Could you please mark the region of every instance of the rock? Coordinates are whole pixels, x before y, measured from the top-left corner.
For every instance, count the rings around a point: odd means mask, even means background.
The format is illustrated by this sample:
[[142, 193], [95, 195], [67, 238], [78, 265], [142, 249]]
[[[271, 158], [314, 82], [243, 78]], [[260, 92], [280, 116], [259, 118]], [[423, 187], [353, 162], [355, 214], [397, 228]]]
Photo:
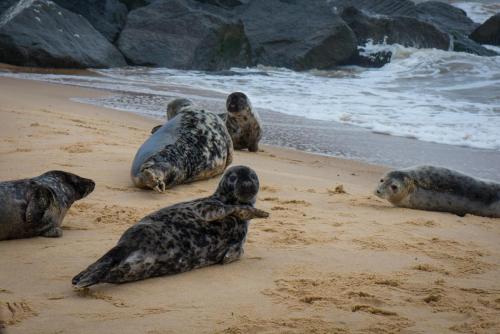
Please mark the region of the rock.
[[67, 10], [48, 0], [24, 0], [10, 8], [0, 16], [0, 61], [14, 65], [65, 68], [76, 68], [121, 66], [126, 64], [121, 54], [84, 18]]
[[[355, 65], [363, 67], [375, 68], [379, 68], [390, 62], [392, 57], [392, 51], [378, 51], [378, 52], [362, 54], [359, 53], [355, 55], [350, 59], [346, 63], [350, 65]], [[366, 51], [362, 49], [363, 53]]]
[[411, 17], [399, 16], [383, 16], [379, 15], [373, 16], [369, 16], [356, 8], [352, 7], [346, 7], [341, 15], [344, 20], [354, 32], [358, 40], [358, 44], [364, 44], [371, 39], [374, 43], [379, 44], [385, 42], [388, 44], [400, 44], [407, 47], [426, 48], [434, 48], [448, 50], [450, 44], [450, 40], [449, 36], [438, 29], [433, 25], [423, 22]]
[[234, 8], [243, 4], [244, 2], [237, 0], [196, 0], [197, 2], [211, 5], [216, 6], [221, 8], [230, 9]]
[[117, 42], [119, 48], [131, 64], [147, 66], [158, 66], [184, 69], [217, 70], [237, 66], [247, 66], [251, 64], [251, 56], [249, 46], [242, 23], [235, 20], [226, 19], [204, 9], [203, 5], [191, 0], [166, 0], [156, 2], [130, 12], [125, 26]]
[[443, 2], [433, 1], [427, 1], [416, 5], [418, 17], [421, 21], [427, 22], [435, 25], [443, 31], [450, 33], [457, 33], [468, 36], [477, 26], [466, 14], [463, 10]]
[[471, 39], [481, 44], [486, 44], [500, 46], [500, 13], [498, 13], [491, 17], [473, 31], [470, 36]]
[[0, 16], [4, 12], [11, 6], [18, 2], [20, 0], [0, 0]]
[[469, 34], [479, 25], [468, 18], [464, 11], [448, 4], [436, 1], [428, 1], [416, 5], [419, 20], [433, 24], [443, 31], [451, 35], [452, 39], [453, 51], [466, 52], [484, 56], [493, 56], [497, 55], [496, 52], [486, 49], [479, 44], [468, 38]]
[[120, 0], [120, 2], [126, 6], [129, 11], [142, 7], [146, 6], [155, 1], [153, 0]]
[[416, 5], [411, 0], [330, 0], [329, 2], [339, 13], [343, 12], [345, 8], [352, 7], [362, 10], [368, 13], [386, 15], [391, 16], [395, 15], [400, 16], [405, 16], [416, 17], [417, 15]]
[[88, 0], [84, 1], [78, 0], [52, 0], [62, 7], [66, 8], [74, 13], [79, 14], [86, 18], [94, 27], [98, 31], [111, 42], [115, 41], [119, 33], [125, 24], [128, 12], [127, 7], [118, 0]]
[[356, 38], [353, 32], [337, 14], [322, 0], [252, 0], [247, 4], [237, 8], [238, 15], [244, 24], [246, 33], [250, 42], [255, 63], [264, 65], [289, 68], [297, 70], [305, 70], [314, 68], [321, 69], [327, 69], [342, 63], [351, 57], [357, 52]]

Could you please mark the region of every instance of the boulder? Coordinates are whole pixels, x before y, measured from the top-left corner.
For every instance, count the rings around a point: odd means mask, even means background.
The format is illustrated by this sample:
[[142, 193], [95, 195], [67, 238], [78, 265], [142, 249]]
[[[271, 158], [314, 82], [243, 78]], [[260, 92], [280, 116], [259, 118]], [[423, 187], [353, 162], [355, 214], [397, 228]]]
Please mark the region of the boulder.
[[84, 1], [78, 0], [52, 0], [62, 7], [66, 8], [74, 13], [79, 14], [86, 18], [94, 27], [98, 31], [111, 42], [115, 41], [119, 33], [125, 24], [128, 12], [127, 8], [124, 4], [117, 0], [88, 0]]
[[203, 4], [190, 0], [167, 0], [155, 2], [145, 7], [139, 8], [130, 12], [125, 26], [117, 42], [119, 48], [132, 65], [157, 66], [185, 69], [216, 70], [237, 66], [247, 66], [251, 64], [251, 57], [249, 45], [242, 23], [235, 20], [229, 20], [204, 9]]
[[343, 63], [357, 52], [357, 44], [355, 35], [343, 20], [327, 4], [325, 0], [252, 0], [246, 5], [237, 7], [238, 16], [243, 21], [246, 33], [252, 49], [252, 53], [255, 63], [264, 65], [289, 68], [297, 70], [305, 70], [314, 68], [321, 69], [327, 69]]
[[448, 35], [438, 29], [433, 25], [423, 22], [411, 17], [403, 16], [384, 16], [378, 15], [374, 16], [370, 16], [354, 7], [346, 7], [341, 15], [344, 20], [354, 32], [358, 40], [358, 44], [364, 44], [371, 39], [374, 43], [379, 44], [385, 42], [388, 44], [400, 44], [407, 47], [426, 48], [434, 48], [448, 50], [450, 43], [450, 39]]
[[347, 7], [354, 7], [370, 14], [378, 14], [391, 16], [395, 15], [400, 16], [404, 16], [417, 17], [417, 12], [416, 7], [413, 1], [409, 0], [330, 0], [329, 3], [341, 14]]
[[457, 33], [468, 36], [477, 26], [478, 24], [473, 22], [466, 14], [463, 10], [446, 3], [435, 1], [426, 1], [428, 2], [423, 2], [416, 5], [418, 17], [421, 21], [427, 22], [435, 25], [442, 30], [449, 33]]
[[67, 68], [109, 67], [126, 65], [124, 59], [115, 47], [105, 38], [84, 18], [67, 10], [48, 0], [22, 0], [16, 5], [12, 6], [0, 16], [0, 62], [24, 66]]
[[419, 4], [416, 6], [419, 20], [433, 24], [441, 30], [449, 34], [452, 38], [453, 51], [466, 52], [484, 56], [493, 56], [497, 55], [496, 52], [486, 49], [468, 37], [476, 28], [478, 24], [469, 19], [464, 11], [451, 5], [436, 1], [428, 1]]
[[156, 0], [120, 0], [120, 2], [126, 6], [129, 11], [142, 7], [146, 6], [150, 4]]
[[473, 31], [470, 36], [471, 39], [481, 44], [486, 44], [500, 46], [500, 13], [498, 13], [491, 17]]
[[4, 12], [10, 7], [16, 3], [20, 1], [18, 0], [0, 0], [0, 16]]

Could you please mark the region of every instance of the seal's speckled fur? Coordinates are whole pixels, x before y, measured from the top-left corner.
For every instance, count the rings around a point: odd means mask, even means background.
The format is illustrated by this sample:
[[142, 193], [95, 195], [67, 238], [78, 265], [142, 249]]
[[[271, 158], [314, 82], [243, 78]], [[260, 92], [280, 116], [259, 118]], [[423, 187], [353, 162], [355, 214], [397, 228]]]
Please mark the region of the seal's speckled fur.
[[375, 193], [379, 197], [384, 198], [396, 206], [423, 210], [449, 212], [462, 216], [468, 213], [481, 216], [492, 217], [500, 217], [500, 184], [490, 181], [478, 179], [446, 168], [431, 166], [422, 166], [407, 169], [388, 172], [380, 181], [380, 184]]
[[237, 260], [242, 254], [248, 227], [249, 219], [268, 216], [268, 214], [253, 207], [259, 187], [259, 181], [254, 171], [244, 166], [237, 166], [228, 169], [214, 194], [208, 197], [164, 208], [145, 217], [137, 224], [126, 231], [115, 246], [95, 263], [73, 278], [72, 283], [77, 287], [85, 287], [99, 283], [120, 283], [145, 279], [151, 277], [179, 273], [214, 264], [224, 264]]
[[227, 116], [226, 125], [233, 141], [234, 149], [240, 150], [248, 148], [247, 149], [252, 152], [258, 152], [258, 144], [262, 136], [262, 126], [258, 113], [252, 109], [250, 101], [244, 93], [238, 92], [234, 92], [227, 97], [226, 106], [228, 112]]
[[36, 237], [34, 236], [57, 237], [62, 236], [61, 223], [67, 211], [75, 201], [84, 197], [93, 191], [95, 184], [92, 180], [79, 177], [77, 175], [62, 171], [49, 171], [37, 177], [11, 181], [0, 182], [0, 240]]
[[232, 161], [233, 149], [231, 138], [221, 118], [212, 113], [196, 109], [188, 105], [180, 109], [177, 115], [154, 132], [138, 151], [134, 159], [131, 172], [133, 182], [137, 187], [150, 188], [162, 192], [166, 189], [182, 183], [186, 183], [209, 178], [221, 174]]

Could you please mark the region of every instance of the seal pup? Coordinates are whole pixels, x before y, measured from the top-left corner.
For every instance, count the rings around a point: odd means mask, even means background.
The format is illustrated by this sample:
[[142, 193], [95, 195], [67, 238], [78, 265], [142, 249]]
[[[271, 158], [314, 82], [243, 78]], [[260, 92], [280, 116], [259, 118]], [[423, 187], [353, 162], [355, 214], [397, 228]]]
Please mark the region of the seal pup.
[[395, 206], [422, 210], [448, 212], [463, 216], [467, 213], [487, 217], [500, 217], [500, 184], [490, 181], [478, 179], [446, 168], [431, 166], [420, 166], [407, 169], [390, 171], [381, 179], [378, 187], [375, 192], [378, 197], [386, 199]]
[[95, 182], [68, 172], [53, 170], [34, 178], [0, 182], [0, 240], [26, 238], [38, 236], [51, 237], [61, 237], [63, 233], [60, 227], [66, 213], [74, 202], [85, 197], [93, 191], [95, 186]]
[[226, 101], [227, 114], [226, 125], [233, 141], [234, 150], [235, 149], [239, 150], [247, 148], [250, 152], [258, 152], [258, 144], [262, 136], [262, 129], [260, 117], [257, 112], [252, 109], [250, 101], [244, 93], [240, 92], [234, 92], [229, 95]]
[[177, 110], [178, 114], [163, 125], [148, 138], [139, 149], [134, 159], [131, 170], [132, 181], [135, 185], [142, 188], [150, 188], [160, 192], [179, 184], [205, 179], [221, 174], [232, 163], [233, 149], [231, 138], [221, 118], [212, 113], [194, 108], [190, 105], [183, 105]]
[[242, 254], [250, 218], [266, 218], [269, 214], [254, 207], [259, 187], [259, 181], [255, 171], [245, 166], [237, 166], [227, 169], [214, 194], [208, 197], [173, 205], [159, 210], [141, 219], [139, 223], [129, 228], [118, 241], [117, 245], [85, 270], [73, 278], [72, 283], [77, 288], [87, 287], [99, 283], [121, 283], [165, 275], [179, 273], [215, 264], [226, 264], [239, 259]]
[[[191, 100], [183, 98], [179, 98], [174, 100], [169, 103], [168, 102], [166, 114], [167, 121], [175, 117], [181, 110], [186, 109], [189, 107], [194, 107], [194, 103]], [[151, 131], [152, 134], [158, 130], [162, 125], [156, 125]]]

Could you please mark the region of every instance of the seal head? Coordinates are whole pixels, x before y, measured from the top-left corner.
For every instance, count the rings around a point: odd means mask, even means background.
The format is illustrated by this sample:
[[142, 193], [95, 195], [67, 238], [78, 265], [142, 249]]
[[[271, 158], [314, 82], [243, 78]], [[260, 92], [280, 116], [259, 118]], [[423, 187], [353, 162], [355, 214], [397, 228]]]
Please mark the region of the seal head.
[[393, 203], [399, 202], [403, 199], [408, 195], [410, 189], [409, 184], [411, 183], [409, 178], [404, 172], [398, 171], [391, 171], [383, 176], [380, 180], [380, 182], [374, 194], [380, 198], [385, 199]]
[[250, 107], [250, 103], [248, 98], [244, 93], [240, 92], [234, 92], [229, 95], [226, 101], [226, 107], [229, 113], [237, 113], [245, 110]]
[[183, 98], [179, 98], [172, 101], [167, 105], [167, 120], [169, 120], [173, 118], [184, 109], [187, 108], [192, 107], [194, 104], [191, 100]]
[[250, 168], [245, 166], [233, 166], [226, 171], [215, 193], [215, 197], [220, 197], [222, 202], [229, 204], [248, 204], [253, 205], [256, 201], [256, 197], [259, 190], [259, 182], [257, 174]]

